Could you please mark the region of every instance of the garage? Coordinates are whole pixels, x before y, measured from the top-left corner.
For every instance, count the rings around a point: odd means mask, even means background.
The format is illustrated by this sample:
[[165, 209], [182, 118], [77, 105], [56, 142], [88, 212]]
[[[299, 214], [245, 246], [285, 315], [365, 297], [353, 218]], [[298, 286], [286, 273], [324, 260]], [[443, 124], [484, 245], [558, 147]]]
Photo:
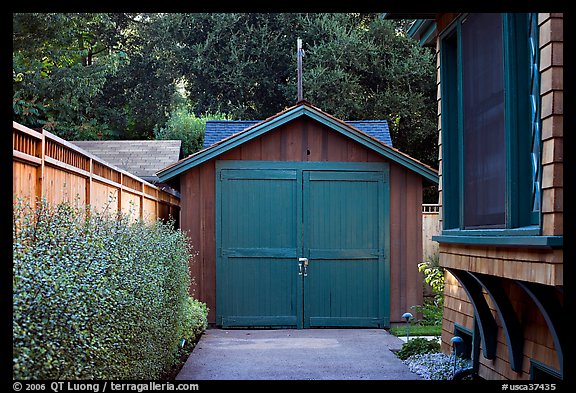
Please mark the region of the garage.
[[214, 325], [224, 327], [311, 328], [322, 327], [389, 327], [391, 322], [401, 321], [401, 314], [422, 301], [422, 279], [416, 267], [422, 258], [421, 209], [423, 184], [437, 181], [437, 172], [353, 126], [326, 113], [302, 100], [297, 105], [221, 140], [159, 172], [160, 179], [179, 188], [181, 195], [181, 229], [186, 231], [197, 256], [189, 263], [194, 282], [191, 292], [210, 307], [209, 321]]

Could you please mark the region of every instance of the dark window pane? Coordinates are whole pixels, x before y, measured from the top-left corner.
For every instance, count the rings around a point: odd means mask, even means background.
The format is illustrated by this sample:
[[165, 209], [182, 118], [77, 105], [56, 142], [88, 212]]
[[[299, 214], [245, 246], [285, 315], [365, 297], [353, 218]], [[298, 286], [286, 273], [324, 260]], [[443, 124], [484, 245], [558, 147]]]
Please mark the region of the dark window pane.
[[502, 25], [502, 18], [500, 14], [471, 14], [462, 25], [462, 63], [464, 167], [464, 226], [468, 228], [481, 227], [505, 227], [506, 157], [504, 111], [504, 95]]

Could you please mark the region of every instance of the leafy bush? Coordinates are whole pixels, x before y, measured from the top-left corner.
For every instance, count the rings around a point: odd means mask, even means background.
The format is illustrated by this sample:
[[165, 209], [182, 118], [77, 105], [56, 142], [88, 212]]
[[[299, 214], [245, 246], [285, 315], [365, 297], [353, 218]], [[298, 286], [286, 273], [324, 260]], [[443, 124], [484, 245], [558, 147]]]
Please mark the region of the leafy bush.
[[439, 301], [435, 298], [434, 300], [426, 299], [424, 300], [423, 305], [419, 305], [411, 306], [410, 308], [417, 312], [422, 312], [422, 318], [417, 321], [418, 325], [427, 326], [441, 326], [442, 322], [443, 314], [443, 303]]
[[404, 344], [403, 343], [401, 350], [396, 353], [397, 357], [404, 360], [416, 354], [421, 354], [434, 352], [438, 352], [440, 349], [440, 345], [436, 339], [430, 340], [423, 338], [413, 338]]
[[196, 341], [208, 327], [207, 315], [208, 311], [206, 304], [195, 299], [190, 296], [188, 296], [184, 305], [183, 334], [183, 338], [187, 341]]
[[435, 253], [427, 258], [427, 260], [418, 264], [419, 271], [424, 273], [425, 282], [430, 285], [436, 296], [442, 296], [444, 289], [444, 270], [439, 264], [439, 254]]
[[450, 356], [440, 352], [436, 353], [432, 353], [416, 354], [409, 357], [403, 362], [408, 365], [408, 366], [411, 371], [416, 373], [426, 380], [447, 380], [452, 379], [455, 370], [464, 369], [470, 367], [470, 361], [457, 357]]
[[13, 243], [13, 379], [155, 379], [176, 362], [181, 339], [198, 333], [198, 324], [190, 323], [190, 302], [188, 292], [190, 281], [188, 262], [193, 255], [184, 234], [174, 228], [173, 222], [156, 221], [153, 225], [134, 220], [126, 214], [89, 213], [68, 203], [52, 206], [43, 201], [34, 206], [19, 201], [14, 204]]
[[225, 115], [221, 114], [207, 114], [198, 118], [187, 105], [181, 105], [172, 111], [165, 127], [156, 128], [154, 132], [156, 139], [169, 140], [182, 140], [182, 151], [185, 157], [203, 148], [204, 134], [207, 120], [224, 120], [229, 118]]

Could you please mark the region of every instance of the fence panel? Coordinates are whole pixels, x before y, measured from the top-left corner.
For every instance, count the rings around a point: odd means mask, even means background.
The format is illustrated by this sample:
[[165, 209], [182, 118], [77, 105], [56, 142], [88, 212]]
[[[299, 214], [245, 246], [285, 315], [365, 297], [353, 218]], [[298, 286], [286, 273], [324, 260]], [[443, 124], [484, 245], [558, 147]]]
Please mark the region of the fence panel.
[[158, 218], [167, 219], [171, 216], [179, 223], [180, 199], [176, 194], [159, 188], [134, 175], [120, 169], [112, 165], [45, 130], [36, 131], [13, 121], [13, 202], [19, 197], [32, 201], [36, 198], [45, 198], [48, 202], [56, 204], [65, 201], [87, 205], [95, 211], [107, 210], [113, 212], [120, 210], [125, 212], [134, 211], [134, 218], [141, 218], [149, 222]]
[[423, 252], [424, 261], [428, 257], [438, 252], [438, 244], [432, 240], [432, 236], [438, 235], [440, 234], [439, 217], [439, 204], [423, 204], [422, 207]]

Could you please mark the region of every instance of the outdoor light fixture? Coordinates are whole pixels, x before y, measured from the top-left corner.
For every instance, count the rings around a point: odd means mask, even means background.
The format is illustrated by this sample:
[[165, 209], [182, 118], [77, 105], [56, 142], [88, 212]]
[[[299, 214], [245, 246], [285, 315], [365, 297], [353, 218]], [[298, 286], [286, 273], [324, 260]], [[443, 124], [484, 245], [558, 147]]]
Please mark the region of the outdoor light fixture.
[[406, 321], [406, 337], [408, 342], [409, 340], [409, 322], [412, 317], [413, 319], [413, 315], [411, 313], [407, 312], [402, 315], [402, 316]]
[[456, 363], [456, 357], [457, 357], [456, 353], [456, 349], [457, 345], [463, 342], [463, 339], [459, 336], [455, 336], [451, 338], [453, 356], [454, 357], [453, 364], [453, 376], [455, 375]]

